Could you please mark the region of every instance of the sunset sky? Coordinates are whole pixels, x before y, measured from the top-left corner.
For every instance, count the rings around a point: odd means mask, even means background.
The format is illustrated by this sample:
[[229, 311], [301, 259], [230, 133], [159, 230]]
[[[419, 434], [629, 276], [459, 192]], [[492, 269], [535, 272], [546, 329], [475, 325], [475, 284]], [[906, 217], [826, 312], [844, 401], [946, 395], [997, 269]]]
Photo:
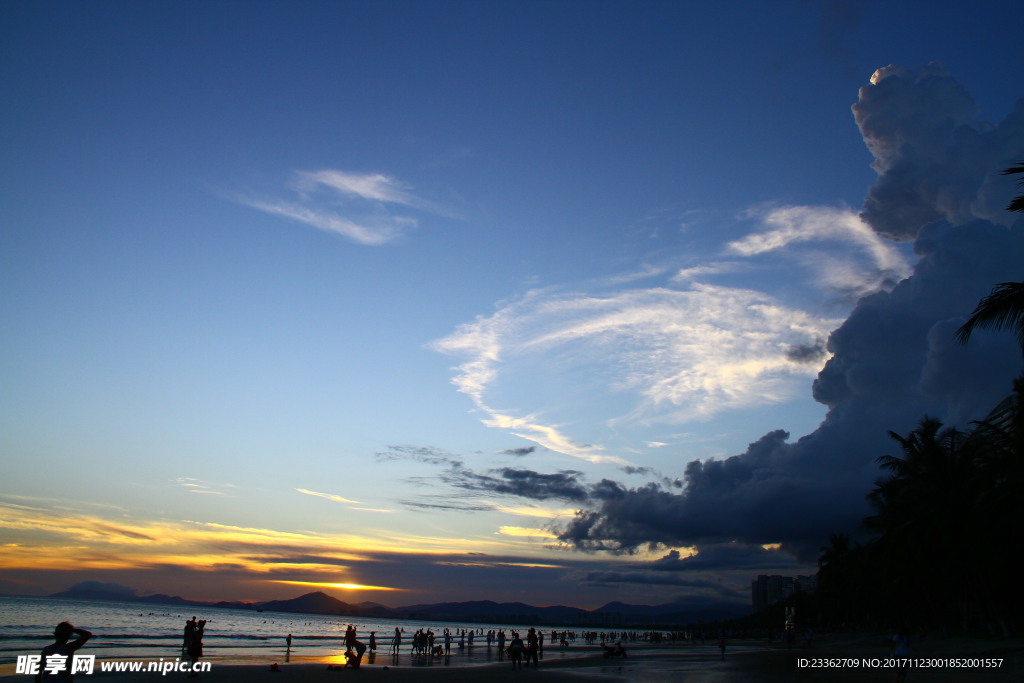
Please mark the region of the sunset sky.
[[1021, 354], [1010, 334], [984, 333], [957, 347], [951, 334], [996, 282], [1024, 279], [1024, 222], [1004, 210], [1016, 188], [1000, 171], [1024, 159], [1023, 2], [770, 2], [3, 2], [0, 17], [0, 593], [41, 595], [91, 580], [197, 599], [283, 599], [321, 588], [340, 599], [397, 605], [473, 599], [597, 607], [607, 602], [750, 605], [749, 581], [759, 573], [810, 574], [829, 532], [855, 532], [881, 455], [895, 450], [886, 430], [907, 433], [926, 413], [962, 427], [986, 415], [1021, 371]]

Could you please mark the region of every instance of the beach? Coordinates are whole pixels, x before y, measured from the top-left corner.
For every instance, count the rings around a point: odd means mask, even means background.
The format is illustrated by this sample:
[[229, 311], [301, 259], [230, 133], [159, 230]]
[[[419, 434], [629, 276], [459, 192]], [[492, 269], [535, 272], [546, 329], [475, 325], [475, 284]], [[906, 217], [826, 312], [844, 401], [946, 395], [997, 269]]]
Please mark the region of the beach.
[[[391, 658], [381, 654], [358, 669], [342, 668], [337, 657], [319, 661], [285, 661], [271, 657], [248, 660], [210, 658], [211, 670], [199, 675], [198, 680], [227, 683], [242, 682], [370, 680], [374, 681], [423, 682], [519, 681], [525, 678], [550, 682], [595, 681], [641, 683], [740, 681], [853, 681], [870, 683], [896, 680], [896, 670], [885, 667], [888, 651], [886, 634], [825, 635], [811, 646], [789, 650], [779, 643], [747, 640], [730, 641], [723, 660], [717, 647], [711, 645], [671, 644], [643, 644], [629, 650], [629, 657], [608, 659], [591, 648], [573, 648], [566, 653], [550, 652], [536, 669], [513, 670], [509, 662], [469, 663], [453, 657], [447, 665], [442, 658], [412, 665], [408, 658], [400, 658], [400, 665], [390, 665]], [[931, 638], [914, 643], [912, 654], [915, 664], [907, 676], [907, 681], [1019, 681], [1023, 675], [1024, 639]], [[186, 673], [172, 672], [164, 676], [157, 672], [102, 672], [97, 669], [93, 675], [79, 674], [76, 681], [96, 679], [137, 683], [165, 678], [189, 678]], [[2, 681], [27, 681], [31, 678], [6, 669]]]

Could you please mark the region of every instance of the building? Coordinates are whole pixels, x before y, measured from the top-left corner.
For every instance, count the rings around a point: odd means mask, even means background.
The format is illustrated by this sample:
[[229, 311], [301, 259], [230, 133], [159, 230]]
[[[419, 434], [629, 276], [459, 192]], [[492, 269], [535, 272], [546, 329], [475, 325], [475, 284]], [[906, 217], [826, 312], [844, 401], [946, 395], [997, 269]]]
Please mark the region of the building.
[[813, 593], [817, 586], [817, 576], [805, 576], [789, 577], [777, 575], [760, 575], [752, 583], [752, 609], [754, 614], [765, 610], [770, 606], [783, 600], [787, 597], [798, 591], [806, 593]]

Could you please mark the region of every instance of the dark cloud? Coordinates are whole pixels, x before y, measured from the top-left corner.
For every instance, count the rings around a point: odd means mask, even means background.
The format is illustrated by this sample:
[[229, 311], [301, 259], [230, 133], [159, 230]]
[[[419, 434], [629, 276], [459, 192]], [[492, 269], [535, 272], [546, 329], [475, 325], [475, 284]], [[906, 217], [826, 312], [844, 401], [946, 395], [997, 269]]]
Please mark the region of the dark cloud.
[[825, 340], [818, 340], [815, 344], [809, 345], [794, 345], [789, 347], [786, 352], [786, 358], [794, 362], [803, 363], [813, 363], [822, 361], [828, 354]]
[[511, 455], [519, 457], [525, 456], [535, 452], [537, 450], [535, 446], [528, 447], [524, 447], [504, 450], [499, 453], [506, 455]]
[[747, 568], [756, 568], [760, 571], [791, 571], [804, 568], [803, 564], [796, 561], [791, 554], [780, 549], [767, 549], [759, 545], [730, 542], [729, 543], [707, 544], [700, 546], [696, 555], [685, 557], [677, 550], [671, 550], [663, 557], [650, 563], [649, 568], [655, 571], [670, 572], [709, 572]]
[[537, 500], [559, 499], [568, 501], [581, 502], [589, 499], [589, 492], [580, 479], [582, 473], [574, 470], [564, 470], [556, 473], [546, 474], [525, 469], [503, 468], [493, 471], [497, 476], [476, 473], [464, 467], [453, 466], [442, 477], [448, 484], [467, 490], [520, 497]]
[[1009, 227], [989, 221], [997, 205], [1003, 223], [1012, 215], [1002, 210], [1013, 187], [993, 201], [990, 179], [1005, 167], [1002, 158], [1024, 158], [1024, 109], [1020, 108], [999, 128], [972, 123], [976, 108], [964, 90], [934, 65], [915, 72], [892, 68], [876, 85], [863, 89], [856, 113], [867, 143], [875, 154], [880, 177], [865, 206], [865, 216], [879, 232], [900, 239], [913, 238], [919, 260], [911, 276], [891, 289], [862, 298], [846, 321], [828, 338], [827, 349], [832, 355], [813, 384], [813, 396], [830, 409], [818, 429], [792, 443], [784, 430], [771, 431], [750, 445], [745, 452], [722, 460], [692, 461], [685, 466], [681, 493], [665, 483], [615, 489], [558, 531], [562, 540], [582, 549], [628, 552], [643, 547], [704, 545], [736, 540], [751, 544], [784, 543], [787, 550], [811, 558], [830, 532], [855, 530], [867, 511], [865, 496], [879, 472], [874, 459], [896, 449], [887, 432], [908, 433], [926, 413], [961, 428], [984, 415], [1009, 392], [1011, 379], [1022, 371], [1021, 353], [1012, 335], [986, 332], [964, 347], [953, 342], [953, 333], [995, 283], [1021, 280], [1024, 275], [1024, 219]]
[[939, 64], [933, 64], [917, 69], [890, 66], [876, 71], [875, 83], [861, 87], [859, 100], [852, 109], [867, 146], [876, 158], [872, 165], [880, 176], [866, 197], [862, 217], [880, 234], [899, 241], [913, 240], [922, 226], [943, 219], [957, 226], [978, 218], [1008, 225], [1009, 215], [1003, 210], [1012, 193], [1012, 183], [1000, 175], [1000, 171], [1021, 158], [1024, 133], [1024, 100], [999, 126], [976, 120], [979, 109], [971, 97]]
[[331, 565], [346, 566], [352, 563], [352, 559], [342, 559], [334, 557], [321, 555], [301, 554], [289, 554], [285, 553], [280, 555], [254, 555], [243, 558], [245, 561], [257, 562], [269, 565], [279, 564], [294, 565], [301, 565], [305, 564], [318, 565]]
[[440, 510], [466, 512], [471, 512], [490, 511], [495, 508], [491, 505], [483, 503], [480, 504], [453, 502], [448, 498], [444, 497], [438, 497], [434, 499], [421, 498], [416, 500], [399, 500], [398, 503], [408, 508], [424, 510]]
[[653, 468], [640, 466], [626, 465], [620, 468], [626, 475], [652, 475], [657, 473]]
[[375, 453], [375, 457], [378, 462], [384, 462], [402, 460], [438, 465], [448, 465], [454, 463], [461, 464], [462, 460], [458, 457], [446, 451], [432, 447], [415, 446], [411, 445], [389, 445], [387, 451]]

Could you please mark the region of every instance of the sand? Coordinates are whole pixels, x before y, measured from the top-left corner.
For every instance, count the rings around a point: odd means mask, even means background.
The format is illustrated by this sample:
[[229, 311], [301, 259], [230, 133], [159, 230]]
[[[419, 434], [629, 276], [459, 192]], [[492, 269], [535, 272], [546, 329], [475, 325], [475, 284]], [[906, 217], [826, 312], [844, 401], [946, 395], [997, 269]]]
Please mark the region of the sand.
[[[384, 654], [357, 670], [330, 663], [337, 660], [277, 662], [278, 671], [271, 671], [272, 658], [244, 663], [210, 657], [211, 670], [194, 679], [211, 683], [311, 681], [315, 683], [333, 681], [418, 682], [444, 681], [452, 683], [520, 681], [526, 679], [549, 682], [712, 683], [719, 681], [854, 681], [866, 683], [896, 680], [896, 672], [888, 668], [866, 666], [876, 660], [884, 661], [889, 651], [885, 634], [860, 634], [820, 638], [812, 647], [788, 650], [777, 643], [770, 646], [763, 641], [731, 641], [723, 662], [717, 647], [680, 644], [633, 647], [626, 659], [606, 659], [589, 648], [578, 647], [566, 652], [550, 652], [537, 669], [527, 667], [515, 672], [508, 662], [466, 663], [453, 656], [448, 665], [437, 659], [432, 664], [411, 666], [411, 659], [403, 656], [398, 667], [389, 663], [391, 659]], [[912, 657], [931, 666], [920, 665], [908, 671], [907, 681], [1024, 681], [1024, 639], [933, 639], [913, 642]], [[170, 678], [192, 680], [186, 674], [173, 672], [164, 676], [155, 672], [97, 672], [91, 675], [79, 674], [75, 679], [80, 683], [94, 679], [134, 683]], [[949, 660], [976, 664], [978, 659], [1001, 660], [1000, 667], [952, 667]], [[13, 674], [13, 667], [5, 667], [0, 681], [31, 681], [31, 676]], [[815, 667], [822, 663], [847, 664], [843, 667]]]

